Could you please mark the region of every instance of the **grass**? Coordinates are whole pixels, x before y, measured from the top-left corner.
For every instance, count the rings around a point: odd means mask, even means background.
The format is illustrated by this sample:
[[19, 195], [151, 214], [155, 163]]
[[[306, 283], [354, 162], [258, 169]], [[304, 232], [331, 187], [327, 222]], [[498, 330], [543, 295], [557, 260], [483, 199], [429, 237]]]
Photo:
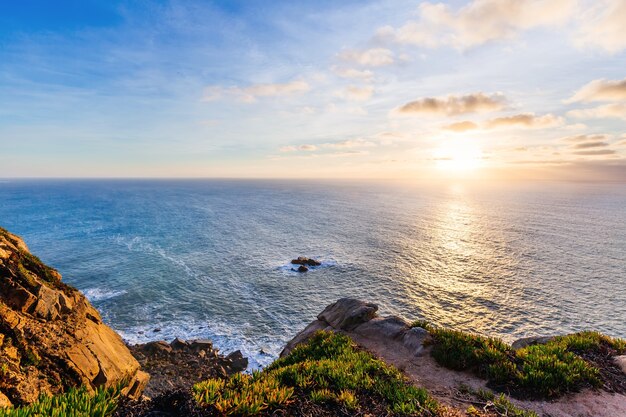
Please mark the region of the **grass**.
[[88, 393], [84, 387], [77, 389], [71, 389], [66, 393], [51, 397], [43, 396], [36, 402], [27, 406], [16, 408], [0, 408], [0, 417], [107, 417], [112, 415], [116, 408], [120, 394], [120, 388], [110, 389], [98, 389], [95, 394]]
[[353, 413], [366, 406], [371, 399], [384, 403], [389, 412], [401, 415], [437, 415], [438, 403], [423, 389], [412, 386], [398, 370], [385, 364], [368, 353], [357, 349], [348, 337], [328, 332], [318, 332], [306, 344], [298, 346], [287, 356], [276, 361], [263, 371], [248, 375], [234, 375], [227, 382], [212, 379], [194, 385], [194, 397], [200, 405], [214, 408], [225, 415], [251, 416], [261, 411], [271, 411], [288, 405], [298, 396], [305, 396], [314, 403], [335, 405]]
[[427, 329], [433, 337], [432, 355], [439, 364], [452, 369], [469, 371], [489, 380], [493, 386], [510, 390], [519, 394], [534, 397], [557, 397], [567, 392], [574, 391], [586, 386], [598, 387], [602, 385], [600, 370], [581, 357], [585, 353], [609, 350], [613, 355], [626, 353], [626, 341], [609, 337], [597, 332], [588, 331], [557, 337], [545, 344], [531, 345], [516, 351], [499, 339], [485, 337], [459, 331], [437, 328], [425, 322], [420, 321], [413, 324]]

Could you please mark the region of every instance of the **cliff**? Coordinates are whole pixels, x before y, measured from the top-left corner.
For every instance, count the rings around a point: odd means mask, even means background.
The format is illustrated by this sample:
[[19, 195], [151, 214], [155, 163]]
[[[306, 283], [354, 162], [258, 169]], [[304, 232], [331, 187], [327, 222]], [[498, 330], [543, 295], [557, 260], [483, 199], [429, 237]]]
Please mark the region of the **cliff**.
[[61, 275], [55, 270], [45, 265], [31, 253], [22, 239], [0, 228], [0, 406], [29, 404], [33, 402], [42, 394], [57, 394], [76, 386], [86, 386], [89, 391], [101, 387], [123, 386], [123, 393], [137, 398], [150, 377], [139, 369], [139, 365], [118, 334], [102, 322], [99, 313], [79, 291], [61, 282]]

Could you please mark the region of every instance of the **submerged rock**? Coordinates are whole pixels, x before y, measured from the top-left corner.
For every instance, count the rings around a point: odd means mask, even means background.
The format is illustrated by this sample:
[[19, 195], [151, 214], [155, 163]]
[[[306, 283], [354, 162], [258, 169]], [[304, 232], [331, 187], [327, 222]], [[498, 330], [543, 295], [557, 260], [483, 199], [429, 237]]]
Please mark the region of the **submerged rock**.
[[297, 270], [297, 272], [304, 273], [302, 272], [307, 272], [309, 270], [306, 266], [302, 265], [300, 265]]
[[0, 399], [3, 404], [21, 405], [33, 402], [41, 395], [61, 394], [67, 387], [83, 385], [92, 390], [100, 386], [111, 387], [127, 381], [123, 393], [138, 398], [150, 377], [139, 369], [139, 364], [133, 357], [119, 335], [101, 321], [100, 315], [79, 291], [63, 283], [58, 272], [42, 263], [38, 258], [32, 255], [23, 240], [0, 227], [0, 360], [3, 365], [3, 376], [0, 380]]

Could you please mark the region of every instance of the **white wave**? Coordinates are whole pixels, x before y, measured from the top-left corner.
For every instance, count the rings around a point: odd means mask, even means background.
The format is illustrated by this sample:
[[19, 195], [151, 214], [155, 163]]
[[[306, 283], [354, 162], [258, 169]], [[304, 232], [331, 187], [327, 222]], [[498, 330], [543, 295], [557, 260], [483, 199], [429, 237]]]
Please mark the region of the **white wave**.
[[120, 296], [127, 292], [124, 290], [108, 290], [100, 288], [90, 288], [82, 291], [84, 295], [88, 298], [88, 300], [92, 302], [96, 302], [105, 300]]
[[122, 330], [116, 329], [127, 343], [135, 344], [158, 340], [163, 340], [170, 342], [177, 337], [184, 340], [201, 339], [208, 339], [213, 341], [214, 347], [224, 354], [239, 350], [249, 361], [248, 371], [260, 369], [272, 363], [279, 355], [285, 343], [270, 337], [249, 336], [245, 334], [245, 327], [252, 324], [244, 324], [239, 328], [234, 328], [230, 325], [213, 322], [209, 324], [192, 320], [162, 323], [157, 322], [135, 326]]

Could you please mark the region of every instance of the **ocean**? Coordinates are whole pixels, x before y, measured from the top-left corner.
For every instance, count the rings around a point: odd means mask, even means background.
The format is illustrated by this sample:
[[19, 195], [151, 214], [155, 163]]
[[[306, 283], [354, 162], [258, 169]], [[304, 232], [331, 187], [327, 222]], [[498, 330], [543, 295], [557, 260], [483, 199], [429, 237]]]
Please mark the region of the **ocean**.
[[[80, 289], [102, 313], [104, 321], [132, 343], [175, 338], [210, 338], [224, 353], [240, 349], [255, 368], [269, 364], [288, 341], [330, 303], [341, 297], [356, 297], [379, 304], [381, 315], [396, 314], [408, 320], [425, 319], [439, 325], [505, 338], [509, 342], [523, 336], [566, 333], [592, 328], [616, 337], [626, 337], [626, 184], [522, 183], [484, 185], [464, 183], [410, 184], [375, 182], [198, 180], [1, 180], [0, 185], [0, 226], [22, 236], [33, 253], [62, 273], [64, 281]], [[323, 261], [321, 266], [303, 274], [292, 271], [290, 259], [303, 255]]]

